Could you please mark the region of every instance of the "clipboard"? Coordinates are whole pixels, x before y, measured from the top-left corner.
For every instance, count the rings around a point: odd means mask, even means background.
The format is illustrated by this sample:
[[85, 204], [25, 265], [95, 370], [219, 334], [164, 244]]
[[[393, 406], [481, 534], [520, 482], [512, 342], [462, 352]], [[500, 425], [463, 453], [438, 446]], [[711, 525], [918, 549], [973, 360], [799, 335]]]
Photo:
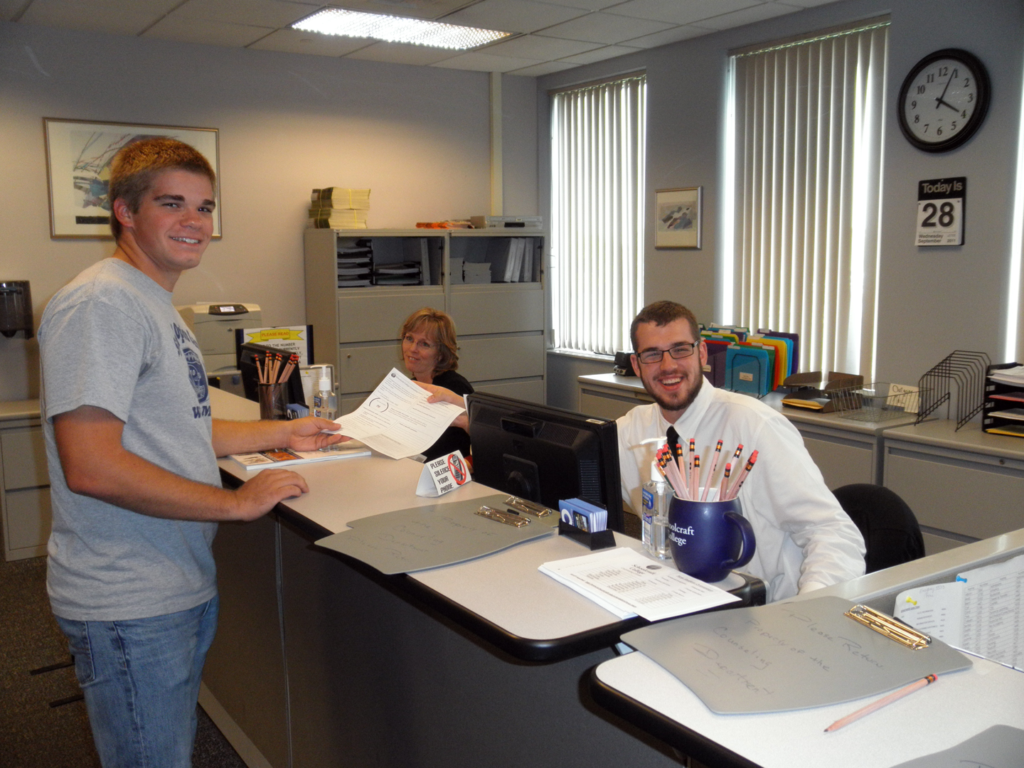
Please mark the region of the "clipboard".
[[854, 605], [838, 597], [824, 597], [687, 617], [646, 627], [622, 635], [622, 641], [644, 653], [688, 686], [712, 711], [721, 714], [782, 712], [847, 702], [891, 691], [933, 673], [940, 675], [972, 667], [971, 659], [935, 638], [916, 649], [846, 615]]

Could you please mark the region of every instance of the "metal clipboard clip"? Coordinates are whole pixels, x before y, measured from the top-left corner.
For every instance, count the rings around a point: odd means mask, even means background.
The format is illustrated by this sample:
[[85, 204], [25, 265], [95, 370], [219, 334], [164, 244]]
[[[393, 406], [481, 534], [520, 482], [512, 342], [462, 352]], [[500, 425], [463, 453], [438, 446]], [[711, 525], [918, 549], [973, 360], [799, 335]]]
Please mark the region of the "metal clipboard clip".
[[540, 504], [511, 495], [504, 500], [504, 504], [516, 512], [523, 513], [542, 518], [555, 514], [555, 511]]
[[846, 611], [845, 615], [867, 626], [877, 632], [904, 645], [913, 650], [925, 649], [932, 642], [930, 637], [910, 627], [895, 619], [862, 604], [856, 604]]
[[513, 512], [503, 511], [484, 505], [475, 511], [475, 514], [485, 517], [492, 520], [518, 528], [523, 527], [529, 524], [531, 520], [519, 516]]

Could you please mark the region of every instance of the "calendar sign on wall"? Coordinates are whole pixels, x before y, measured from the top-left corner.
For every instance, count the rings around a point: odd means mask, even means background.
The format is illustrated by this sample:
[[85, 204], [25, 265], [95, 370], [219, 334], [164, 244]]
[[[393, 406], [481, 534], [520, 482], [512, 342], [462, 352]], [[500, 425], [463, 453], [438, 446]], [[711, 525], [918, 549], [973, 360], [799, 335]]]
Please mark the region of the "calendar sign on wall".
[[918, 189], [918, 205], [916, 245], [922, 247], [963, 245], [964, 241], [964, 215], [966, 199], [966, 177], [951, 178], [920, 181]]

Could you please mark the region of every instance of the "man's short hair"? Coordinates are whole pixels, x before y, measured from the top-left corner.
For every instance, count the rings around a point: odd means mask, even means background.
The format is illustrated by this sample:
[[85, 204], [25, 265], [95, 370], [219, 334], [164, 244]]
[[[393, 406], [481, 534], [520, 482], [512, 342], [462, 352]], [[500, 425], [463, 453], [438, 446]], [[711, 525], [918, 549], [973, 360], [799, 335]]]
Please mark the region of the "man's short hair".
[[108, 197], [111, 207], [110, 227], [115, 239], [119, 239], [123, 229], [114, 212], [114, 202], [121, 198], [133, 214], [138, 212], [144, 195], [151, 187], [156, 176], [164, 170], [182, 170], [206, 176], [210, 180], [211, 187], [216, 188], [216, 174], [205, 157], [193, 147], [180, 141], [164, 137], [152, 137], [138, 140], [124, 146], [111, 161]]
[[634, 352], [639, 352], [637, 334], [637, 329], [640, 324], [653, 324], [657, 326], [664, 326], [681, 319], [688, 320], [695, 342], [700, 340], [699, 325], [693, 312], [683, 305], [670, 301], [659, 301], [650, 304], [643, 308], [639, 314], [635, 317], [631, 325], [630, 332], [631, 340]]
[[436, 375], [449, 371], [455, 371], [458, 367], [458, 352], [456, 331], [454, 323], [450, 316], [443, 312], [432, 308], [425, 307], [415, 312], [406, 319], [401, 330], [401, 336], [403, 340], [408, 333], [419, 330], [428, 331], [432, 330], [438, 346], [438, 357], [434, 374]]

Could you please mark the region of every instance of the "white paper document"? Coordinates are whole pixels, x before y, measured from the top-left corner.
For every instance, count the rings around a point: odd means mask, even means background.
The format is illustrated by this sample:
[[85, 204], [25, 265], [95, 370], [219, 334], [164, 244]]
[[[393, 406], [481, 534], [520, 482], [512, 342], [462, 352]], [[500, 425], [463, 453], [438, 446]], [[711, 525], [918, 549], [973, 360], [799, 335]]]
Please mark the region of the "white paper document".
[[629, 548], [621, 547], [599, 551], [592, 554], [541, 564], [539, 570], [597, 603], [621, 619], [639, 615], [651, 622], [696, 612], [739, 600], [736, 596], [680, 572], [670, 565], [653, 560]]
[[897, 595], [894, 616], [911, 626], [950, 645], [1024, 671], [1024, 555], [958, 574], [955, 582], [923, 586], [907, 590]]
[[340, 434], [357, 439], [386, 456], [397, 459], [421, 454], [435, 443], [447, 427], [465, 408], [448, 403], [427, 403], [429, 393], [417, 385], [396, 369], [392, 370], [358, 409], [335, 420], [341, 427]]

